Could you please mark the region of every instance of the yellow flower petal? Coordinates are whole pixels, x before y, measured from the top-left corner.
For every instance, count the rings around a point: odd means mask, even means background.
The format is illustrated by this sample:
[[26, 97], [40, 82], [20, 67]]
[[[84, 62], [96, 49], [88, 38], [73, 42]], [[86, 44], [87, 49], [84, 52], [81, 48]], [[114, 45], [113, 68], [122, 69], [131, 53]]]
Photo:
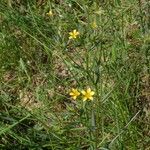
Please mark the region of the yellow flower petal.
[[72, 95], [71, 96], [75, 94], [72, 92], [68, 95]]
[[96, 93], [92, 91], [91, 90], [91, 95], [94, 95]]
[[90, 93], [91, 91], [90, 87], [89, 89], [88, 87], [87, 92]]
[[83, 101], [86, 101], [88, 99], [85, 97], [83, 97]]
[[86, 93], [83, 89], [81, 92], [84, 96]]
[[93, 100], [93, 97], [89, 97], [90, 100]]
[[70, 33], [68, 34], [72, 36], [74, 34], [72, 32], [68, 32]]
[[75, 96], [71, 97], [75, 100], [77, 97], [78, 96]]

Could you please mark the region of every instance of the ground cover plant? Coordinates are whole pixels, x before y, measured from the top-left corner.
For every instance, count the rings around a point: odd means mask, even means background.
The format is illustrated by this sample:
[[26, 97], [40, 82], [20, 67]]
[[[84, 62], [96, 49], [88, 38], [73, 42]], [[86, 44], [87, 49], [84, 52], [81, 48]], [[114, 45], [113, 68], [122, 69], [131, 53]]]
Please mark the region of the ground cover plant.
[[40, 150], [44, 149], [53, 150], [150, 150], [150, 44], [150, 4], [149, 0], [1, 0], [0, 3], [0, 149], [23, 149]]

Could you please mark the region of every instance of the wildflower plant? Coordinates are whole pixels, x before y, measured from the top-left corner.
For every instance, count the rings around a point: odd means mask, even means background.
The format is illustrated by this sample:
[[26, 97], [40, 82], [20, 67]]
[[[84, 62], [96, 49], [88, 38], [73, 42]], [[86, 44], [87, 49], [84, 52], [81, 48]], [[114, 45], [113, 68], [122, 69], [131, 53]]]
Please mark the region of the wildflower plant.
[[[77, 100], [76, 103], [77, 101], [76, 105], [76, 109], [77, 107], [80, 113], [80, 116], [81, 124], [88, 128], [89, 130], [88, 129], [89, 135], [95, 136], [94, 135], [96, 131], [95, 128], [96, 127], [95, 120], [95, 113], [93, 107], [94, 109], [94, 103], [87, 103], [87, 101], [93, 101], [94, 99], [93, 97], [95, 93], [91, 88], [88, 88], [84, 90], [78, 91], [80, 90], [76, 89], [73, 88], [69, 94], [74, 100]], [[93, 128], [94, 128], [94, 130], [90, 130]]]
[[[34, 148], [37, 144], [39, 149], [86, 149], [90, 150], [105, 149], [128, 149], [135, 150], [144, 148], [149, 149], [150, 139], [148, 135], [150, 129], [148, 122], [149, 117], [147, 108], [149, 95], [147, 94], [149, 87], [149, 40], [149, 5], [148, 0], [138, 1], [113, 1], [107, 3], [103, 2], [81, 0], [76, 1], [66, 0], [44, 0], [21, 2], [10, 0], [0, 0], [0, 7], [1, 11], [0, 18], [1, 29], [0, 40], [0, 65], [2, 66], [0, 70], [0, 120], [1, 136], [0, 149], [8, 149], [15, 145], [15, 149], [28, 149], [28, 145]], [[68, 96], [66, 94], [67, 87], [74, 87], [67, 92]], [[8, 6], [6, 2], [12, 3], [12, 7]], [[33, 107], [40, 103], [40, 107]], [[29, 103], [31, 107], [27, 110]], [[80, 88], [74, 86], [78, 84]], [[24, 93], [21, 97], [19, 93]], [[69, 96], [72, 101], [68, 101]], [[141, 109], [140, 103], [143, 104]]]

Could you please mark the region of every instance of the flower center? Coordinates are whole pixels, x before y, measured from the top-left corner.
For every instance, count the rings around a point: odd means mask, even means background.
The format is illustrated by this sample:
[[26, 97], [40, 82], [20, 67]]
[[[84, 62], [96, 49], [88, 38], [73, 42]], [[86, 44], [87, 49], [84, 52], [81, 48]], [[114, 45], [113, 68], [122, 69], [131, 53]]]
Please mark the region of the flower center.
[[85, 96], [86, 97], [88, 98], [91, 97], [91, 94], [87, 92]]

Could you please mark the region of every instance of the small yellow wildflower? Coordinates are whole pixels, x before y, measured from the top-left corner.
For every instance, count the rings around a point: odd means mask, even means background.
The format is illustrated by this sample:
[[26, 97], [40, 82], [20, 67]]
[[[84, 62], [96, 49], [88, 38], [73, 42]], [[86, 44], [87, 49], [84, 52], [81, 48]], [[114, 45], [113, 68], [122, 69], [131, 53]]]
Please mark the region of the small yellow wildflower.
[[49, 16], [53, 16], [53, 13], [50, 9], [48, 13], [47, 14], [46, 12], [47, 16], [51, 17]]
[[73, 39], [77, 38], [77, 37], [79, 34], [79, 32], [75, 30], [71, 31], [73, 32], [69, 32], [69, 36], [70, 34], [69, 39]]
[[71, 92], [69, 94], [74, 100], [77, 99], [77, 98], [80, 94], [80, 92], [76, 89], [72, 88]]
[[89, 100], [93, 100], [93, 95], [96, 93], [89, 88], [85, 91], [86, 90], [82, 90], [81, 92], [83, 95], [83, 101], [85, 101], [89, 99]]
[[91, 25], [93, 29], [96, 29], [98, 27], [96, 23], [96, 21], [94, 21]]

